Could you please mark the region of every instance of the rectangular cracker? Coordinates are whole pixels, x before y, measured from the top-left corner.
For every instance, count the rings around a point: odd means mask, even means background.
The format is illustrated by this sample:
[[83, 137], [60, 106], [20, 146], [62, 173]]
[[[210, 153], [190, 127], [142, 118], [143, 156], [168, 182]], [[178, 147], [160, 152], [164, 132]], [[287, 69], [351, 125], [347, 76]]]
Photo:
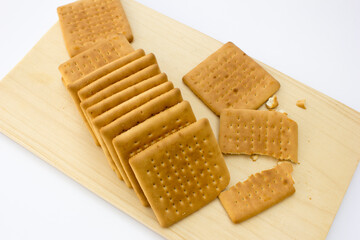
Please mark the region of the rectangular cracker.
[[140, 186], [129, 164], [129, 159], [150, 146], [185, 127], [196, 121], [196, 119], [190, 105], [187, 101], [184, 101], [148, 119], [136, 126], [114, 138], [112, 142], [115, 150], [120, 161], [131, 183], [133, 188], [143, 204], [148, 204], [148, 202], [141, 199], [144, 195]]
[[[86, 115], [89, 121], [89, 123], [92, 127], [97, 138], [107, 158], [112, 165], [113, 162], [111, 156], [103, 142], [98, 129], [93, 125], [93, 120], [98, 116], [116, 106], [120, 105], [125, 102], [136, 96], [157, 86], [167, 81], [166, 74], [158, 74], [156, 76], [143, 81], [133, 86], [129, 87], [122, 91], [92, 106], [87, 110]], [[172, 84], [168, 85], [172, 87]], [[114, 163], [115, 169], [116, 167]]]
[[81, 0], [62, 6], [57, 9], [59, 20], [65, 43], [68, 52], [71, 58], [72, 57], [86, 50], [103, 39], [118, 33], [123, 34], [130, 43], [133, 39], [133, 37], [130, 26], [120, 1], [118, 0], [108, 0], [104, 1], [100, 0]]
[[[114, 161], [117, 166], [120, 165], [123, 171], [124, 169], [117, 155], [113, 145], [112, 140], [117, 136], [123, 133], [154, 115], [155, 115], [165, 110], [170, 107], [175, 105], [183, 100], [179, 89], [175, 88], [151, 100], [129, 112], [118, 118], [112, 122], [100, 129], [101, 136]], [[144, 206], [147, 206], [148, 204], [142, 192], [138, 192], [137, 189], [134, 189], [137, 195], [141, 201]], [[128, 180], [130, 177], [125, 173]]]
[[125, 89], [138, 83], [154, 76], [158, 74], [160, 74], [160, 70], [158, 66], [158, 64], [153, 64], [129, 76], [124, 79], [113, 84], [98, 92], [81, 102], [80, 106], [84, 112], [90, 107], [103, 100], [111, 96], [119, 93]]
[[145, 195], [159, 222], [162, 227], [167, 227], [177, 222], [203, 207], [217, 197], [224, 188], [228, 185], [230, 178], [229, 172], [209, 123], [207, 119], [202, 119], [163, 139], [139, 153], [130, 159], [130, 165]]
[[[166, 74], [162, 73], [155, 76], [145, 80], [136, 84], [101, 101], [88, 108], [86, 111], [86, 115], [89, 120], [89, 124], [93, 124], [94, 119], [98, 116], [125, 102], [130, 99], [151, 89], [166, 82], [167, 82], [167, 78]], [[98, 134], [98, 130], [97, 132], [95, 128], [95, 133], [98, 138], [102, 138]]]
[[116, 60], [134, 51], [134, 50], [130, 44], [123, 35], [119, 34], [112, 37], [107, 40], [103, 40], [98, 43], [89, 49], [74, 57], [73, 57], [59, 66], [59, 70], [62, 76], [63, 82], [65, 86], [83, 77], [99, 68]]
[[[170, 82], [166, 82], [138, 95], [122, 103], [108, 111], [104, 113], [93, 119], [93, 123], [95, 132], [96, 132], [97, 136], [100, 136], [99, 141], [102, 148], [109, 161], [112, 161], [116, 166], [128, 187], [131, 187], [131, 184], [124, 171], [121, 165], [117, 159], [116, 151], [110, 151], [108, 147], [105, 143], [103, 138], [100, 133], [100, 129], [105, 126], [112, 122], [118, 118], [135, 109], [149, 101], [173, 89], [173, 84]], [[101, 101], [100, 103], [99, 103], [101, 108]]]
[[221, 111], [226, 108], [251, 109], [257, 109], [271, 96], [280, 88], [280, 83], [276, 80], [251, 58], [231, 42], [228, 42], [183, 77], [183, 81], [215, 114], [219, 116]]
[[74, 82], [67, 84], [67, 88], [74, 102], [76, 107], [93, 137], [96, 144], [99, 145], [98, 141], [94, 134], [94, 133], [81, 109], [80, 104], [81, 101], [78, 95], [78, 91], [89, 84], [123, 66], [145, 55], [145, 52], [141, 49], [132, 52], [127, 55], [117, 59], [112, 62], [105, 65], [95, 70], [79, 79]]
[[231, 187], [229, 190], [222, 192], [219, 196], [220, 201], [231, 219], [234, 223], [238, 223], [250, 218], [260, 213], [290, 196], [295, 192], [294, 183], [291, 174], [293, 170], [292, 164], [288, 162], [282, 162], [275, 167], [250, 176], [246, 181], [237, 183], [236, 185]]
[[282, 160], [290, 160], [296, 164], [298, 161], [298, 127], [296, 122], [288, 118], [285, 114], [274, 111], [264, 111], [241, 109], [226, 109], [221, 114], [220, 119], [219, 144], [223, 153], [236, 154], [244, 154], [253, 155], [251, 154], [267, 155]]
[[156, 59], [154, 54], [150, 53], [125, 65], [102, 77], [84, 87], [78, 91], [78, 95], [81, 101], [83, 101], [93, 95], [111, 85], [149, 66], [157, 63]]

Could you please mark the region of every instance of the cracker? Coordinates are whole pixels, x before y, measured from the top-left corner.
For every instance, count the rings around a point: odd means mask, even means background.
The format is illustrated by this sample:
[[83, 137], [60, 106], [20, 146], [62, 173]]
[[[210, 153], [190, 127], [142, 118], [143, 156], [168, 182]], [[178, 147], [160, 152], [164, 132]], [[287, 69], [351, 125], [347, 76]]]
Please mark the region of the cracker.
[[[126, 89], [103, 100], [95, 104], [87, 109], [86, 114], [91, 122], [97, 117], [106, 112], [114, 108], [132, 98], [147, 91], [151, 91], [151, 89], [168, 81], [167, 77], [165, 73], [162, 73], [155, 76], [145, 80], [137, 84], [127, 88]], [[172, 86], [171, 82], [168, 86]]]
[[[92, 123], [97, 136], [100, 136], [99, 139], [100, 144], [103, 150], [106, 154], [108, 158], [108, 160], [113, 162], [116, 167], [119, 171], [125, 182], [128, 187], [131, 187], [131, 184], [126, 175], [121, 165], [121, 164], [116, 165], [117, 154], [113, 151], [111, 154], [100, 133], [100, 129], [125, 114], [129, 112], [151, 100], [173, 89], [173, 84], [170, 82], [166, 82], [134, 97], [122, 103], [108, 111], [104, 113], [93, 119]], [[101, 101], [100, 103], [99, 103], [101, 108]], [[115, 158], [115, 160], [112, 159]]]
[[75, 105], [84, 121], [92, 136], [96, 144], [96, 145], [100, 145], [98, 141], [94, 134], [94, 133], [81, 109], [80, 104], [80, 99], [78, 95], [78, 91], [82, 88], [116, 69], [121, 67], [145, 55], [144, 51], [141, 49], [132, 52], [127, 55], [117, 59], [112, 62], [105, 65], [95, 70], [79, 79], [74, 82], [67, 84], [67, 88], [72, 98], [75, 103]]
[[294, 170], [290, 162], [282, 162], [275, 167], [250, 176], [246, 181], [237, 183], [237, 184], [226, 191], [222, 192], [219, 196], [220, 201], [231, 219], [234, 223], [238, 223], [250, 218], [260, 213], [295, 193], [294, 182], [290, 173]]
[[[113, 139], [113, 144], [119, 159], [136, 193], [139, 197], [142, 203], [147, 205], [147, 201], [137, 180], [129, 164], [129, 159], [153, 144], [178, 131], [182, 128], [196, 121], [196, 119], [189, 103], [184, 101], [148, 119]], [[141, 199], [143, 197], [146, 199]]]
[[100, 78], [84, 87], [77, 92], [81, 101], [83, 101], [96, 93], [117, 82], [153, 64], [157, 64], [156, 58], [155, 58], [154, 54], [150, 53], [150, 54], [144, 56], [131, 62], [116, 70]]
[[[99, 131], [93, 123], [94, 119], [98, 116], [107, 111], [123, 103], [144, 92], [148, 91], [157, 86], [167, 81], [167, 78], [165, 74], [159, 74], [154, 77], [150, 78], [130, 87], [129, 87], [122, 91], [94, 105], [87, 109], [86, 115], [89, 121], [89, 124], [91, 124], [95, 134], [100, 143], [101, 146], [105, 146], [100, 135]], [[112, 159], [106, 147], [103, 147], [104, 152], [108, 158]], [[167, 88], [172, 87], [172, 83], [169, 83]]]
[[296, 122], [288, 118], [285, 114], [274, 111], [265, 111], [241, 109], [226, 109], [221, 113], [220, 120], [220, 125], [219, 144], [223, 153], [238, 154], [246, 154], [250, 155], [255, 154], [266, 155], [283, 160], [290, 160], [296, 164], [298, 161], [298, 127]]
[[90, 107], [109, 97], [119, 93], [125, 89], [129, 87], [154, 76], [158, 74], [160, 74], [160, 70], [158, 66], [158, 64], [153, 64], [131, 75], [124, 79], [109, 86], [93, 95], [81, 102], [80, 106], [84, 112]]
[[297, 106], [300, 108], [306, 109], [305, 102], [306, 104], [306, 100], [304, 99], [300, 99], [302, 100], [298, 100], [296, 103], [296, 107]]
[[275, 108], [279, 105], [278, 103], [277, 96], [275, 95], [271, 97], [270, 97], [265, 104], [266, 108], [270, 110]]
[[276, 80], [251, 58], [231, 42], [228, 42], [183, 77], [184, 82], [216, 115], [220, 115], [221, 110], [228, 108], [232, 108], [257, 109], [271, 96], [280, 88], [280, 83]]
[[[124, 174], [124, 169], [117, 155], [113, 145], [112, 140], [117, 136], [144, 121], [154, 115], [172, 106], [173, 106], [182, 101], [182, 97], [179, 89], [173, 89], [149, 101], [144, 102], [144, 104], [120, 116], [115, 120], [100, 129], [100, 133], [103, 140], [108, 150], [111, 155], [113, 160], [122, 174], [123, 178], [130, 179], [125, 172]], [[126, 112], [127, 108], [133, 104], [124, 104], [118, 107], [120, 113]], [[139, 96], [133, 102], [139, 101], [144, 101], [145, 97], [143, 96], [146, 94]], [[141, 194], [137, 192], [139, 194], [143, 204], [146, 205], [147, 203], [145, 198]]]
[[116, 60], [134, 51], [132, 47], [123, 35], [116, 35], [111, 38], [107, 40], [103, 40], [89, 49], [74, 57], [65, 62], [59, 66], [59, 70], [62, 76], [63, 81], [65, 86], [83, 77], [99, 68]]
[[130, 159], [130, 164], [143, 191], [161, 226], [167, 227], [177, 222], [203, 207], [216, 198], [219, 194], [229, 184], [230, 176], [227, 167], [209, 123], [207, 119], [202, 119], [167, 137], [147, 148]]
[[66, 47], [70, 56], [74, 56], [84, 51], [103, 39], [105, 39], [114, 34], [123, 34], [130, 43], [133, 39], [133, 37], [130, 26], [120, 1], [118, 0], [108, 0], [104, 1], [100, 0], [81, 0], [83, 1], [78, 1], [62, 6], [57, 9], [60, 24]]

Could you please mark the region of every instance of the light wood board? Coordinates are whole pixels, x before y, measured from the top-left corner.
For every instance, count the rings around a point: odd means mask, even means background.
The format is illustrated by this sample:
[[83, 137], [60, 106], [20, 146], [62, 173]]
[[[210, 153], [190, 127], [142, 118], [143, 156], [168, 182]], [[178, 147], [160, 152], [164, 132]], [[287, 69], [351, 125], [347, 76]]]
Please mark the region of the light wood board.
[[[58, 65], [68, 59], [59, 26], [57, 23], [36, 45], [16, 67], [0, 82], [0, 131], [5, 134], [104, 199], [168, 239], [321, 239], [325, 238], [360, 159], [360, 114], [340, 103], [302, 84], [267, 66], [262, 65], [282, 84], [278, 94], [280, 105], [299, 126], [299, 165], [294, 166], [295, 194], [281, 203], [251, 219], [236, 225], [231, 223], [220, 203], [217, 199], [199, 211], [167, 229], [160, 228], [151, 209], [142, 206], [131, 189], [127, 188], [124, 183], [118, 180], [108, 165], [100, 148], [95, 146], [70, 97], [63, 86], [57, 69]], [[204, 117], [208, 117], [217, 136], [219, 120], [181, 81], [182, 76], [223, 44], [131, 0], [122, 1], [132, 27], [135, 39], [133, 46], [155, 53], [162, 71], [166, 72], [175, 86], [181, 88], [184, 99], [189, 100], [198, 119]], [[231, 175], [230, 186], [256, 172], [272, 167], [276, 164], [276, 160], [266, 157], [261, 157], [255, 163], [247, 156], [225, 156]], [[296, 100], [304, 98], [307, 102], [307, 111], [295, 106]]]

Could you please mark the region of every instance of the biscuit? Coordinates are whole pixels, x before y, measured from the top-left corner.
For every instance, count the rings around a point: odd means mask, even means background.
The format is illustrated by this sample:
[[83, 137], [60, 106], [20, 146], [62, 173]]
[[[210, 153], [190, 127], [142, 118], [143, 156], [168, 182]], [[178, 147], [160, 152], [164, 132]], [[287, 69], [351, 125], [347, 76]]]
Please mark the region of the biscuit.
[[305, 102], [307, 101], [304, 99], [300, 99], [302, 100], [298, 100], [296, 103], [296, 107], [297, 106], [300, 108], [306, 109]]
[[103, 40], [98, 43], [89, 49], [74, 57], [65, 62], [59, 66], [59, 70], [62, 76], [63, 82], [65, 86], [83, 77], [101, 67], [114, 61], [134, 51], [132, 47], [123, 35], [115, 35], [107, 40]]
[[265, 111], [241, 109], [227, 109], [222, 111], [220, 118], [219, 144], [223, 153], [238, 154], [246, 154], [250, 155], [254, 154], [267, 155], [282, 160], [290, 160], [296, 164], [298, 161], [298, 127], [296, 122], [288, 118], [285, 114], [274, 111]]
[[157, 142], [139, 153], [130, 159], [130, 165], [145, 195], [159, 222], [162, 227], [167, 227], [177, 222], [198, 210], [216, 198], [220, 193], [229, 184], [230, 176], [227, 167], [209, 123], [207, 119], [202, 119]]
[[80, 114], [87, 126], [94, 139], [96, 144], [99, 145], [97, 140], [92, 129], [89, 124], [80, 106], [80, 99], [78, 95], [78, 91], [89, 84], [121, 67], [145, 55], [144, 51], [141, 49], [137, 49], [139, 50], [134, 51], [123, 57], [117, 59], [112, 62], [105, 65], [82, 77], [74, 82], [67, 84], [67, 88]]
[[90, 48], [103, 39], [105, 39], [114, 34], [123, 34], [130, 43], [133, 39], [133, 37], [130, 26], [120, 1], [118, 0], [108, 0], [104, 1], [100, 0], [84, 0], [78, 1], [57, 8], [59, 20], [65, 43], [68, 52], [71, 58], [72, 57]]
[[276, 80], [257, 63], [231, 42], [228, 42], [183, 77], [183, 82], [218, 116], [222, 110], [227, 108], [242, 109], [257, 109], [271, 96], [280, 88], [280, 83]]
[[[131, 184], [126, 175], [121, 165], [121, 164], [116, 165], [115, 161], [118, 158], [114, 150], [111, 154], [100, 133], [100, 129], [125, 114], [129, 112], [151, 100], [173, 89], [173, 84], [170, 82], [166, 82], [162, 84], [146, 91], [124, 102], [93, 119], [92, 122], [97, 136], [100, 136], [99, 139], [100, 144], [103, 150], [106, 154], [109, 160], [110, 161], [114, 162], [114, 163], [119, 171], [125, 182], [128, 187], [131, 187]], [[101, 102], [99, 103], [101, 108]], [[115, 158], [115, 160], [112, 159]]]
[[153, 64], [157, 64], [156, 58], [155, 58], [154, 54], [150, 53], [123, 66], [89, 84], [78, 91], [78, 95], [81, 101], [83, 101], [96, 93], [117, 82]]
[[277, 96], [275, 95], [271, 97], [270, 97], [265, 104], [266, 108], [270, 110], [275, 108], [279, 105], [278, 103]]
[[[128, 112], [107, 125], [101, 128], [100, 131], [101, 136], [108, 150], [111, 155], [113, 160], [122, 174], [123, 178], [130, 179], [125, 172], [123, 175], [124, 168], [121, 163], [117, 155], [113, 145], [112, 141], [115, 137], [119, 135], [149, 118], [154, 115], [159, 113], [172, 106], [173, 106], [182, 101], [182, 97], [179, 89], [175, 88], [149, 101], [147, 101], [142, 105]], [[146, 206], [147, 204], [146, 198], [144, 197], [142, 192], [138, 192], [134, 187], [134, 189], [137, 195], [142, 202], [142, 204]], [[126, 112], [122, 109], [126, 109], [129, 105], [127, 104], [122, 105], [119, 112]], [[140, 98], [144, 96], [137, 96]]]
[[238, 223], [250, 218], [260, 213], [295, 193], [294, 182], [290, 173], [294, 170], [290, 162], [282, 162], [275, 167], [250, 176], [246, 181], [237, 183], [237, 184], [224, 192], [220, 193], [219, 198], [230, 218], [234, 223]]
[[124, 79], [109, 86], [93, 95], [81, 102], [80, 106], [84, 112], [90, 107], [103, 100], [119, 93], [125, 89], [138, 83], [154, 76], [158, 74], [160, 74], [160, 70], [157, 64], [153, 64], [131, 75]]
[[139, 184], [129, 164], [129, 159], [153, 144], [178, 131], [182, 128], [196, 121], [194, 114], [188, 102], [184, 101], [148, 119], [136, 126], [114, 138], [112, 141], [118, 157], [135, 191], [140, 198], [141, 202], [145, 202], [147, 206], [147, 201], [142, 200], [141, 197], [144, 196]]
[[[136, 96], [144, 92], [149, 91], [153, 88], [167, 81], [166, 74], [158, 74], [156, 76], [143, 81], [133, 86], [129, 87], [122, 91], [92, 106], [87, 110], [86, 115], [89, 120], [89, 124], [91, 124], [94, 130], [94, 132], [101, 145], [106, 156], [109, 162], [113, 162], [110, 154], [107, 148], [103, 142], [101, 137], [99, 131], [93, 123], [93, 120], [98, 116], [114, 107], [118, 106]], [[168, 88], [173, 84], [169, 83]]]

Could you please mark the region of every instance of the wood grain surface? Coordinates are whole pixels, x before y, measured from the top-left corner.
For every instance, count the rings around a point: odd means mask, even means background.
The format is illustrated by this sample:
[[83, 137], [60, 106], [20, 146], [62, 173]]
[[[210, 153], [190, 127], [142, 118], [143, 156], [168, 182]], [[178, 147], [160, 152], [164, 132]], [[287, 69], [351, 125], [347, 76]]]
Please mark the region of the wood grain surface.
[[[360, 113], [310, 88], [267, 66], [262, 64], [282, 85], [278, 93], [279, 107], [287, 112], [299, 125], [299, 164], [294, 166], [295, 194], [281, 203], [251, 219], [236, 225], [231, 222], [217, 199], [199, 211], [167, 229], [160, 227], [151, 209], [143, 207], [132, 190], [116, 178], [109, 166], [100, 148], [95, 146], [91, 137], [61, 81], [58, 65], [68, 59], [59, 24], [55, 24], [26, 56], [0, 83], [0, 131], [31, 151], [41, 158], [118, 208], [168, 239], [321, 239], [325, 238], [360, 159]], [[156, 12], [132, 0], [123, 0], [123, 4], [133, 30], [134, 38], [133, 47], [155, 53], [162, 71], [166, 72], [175, 86], [181, 89], [184, 99], [190, 102], [197, 118], [207, 117], [216, 135], [218, 135], [219, 120], [182, 82], [181, 77], [223, 44], [222, 43]], [[269, 157], [261, 157], [254, 163], [249, 156], [225, 156], [231, 175], [230, 186], [256, 172], [273, 167], [278, 161]], [[299, 99], [307, 99], [307, 110], [296, 107], [295, 103]]]

